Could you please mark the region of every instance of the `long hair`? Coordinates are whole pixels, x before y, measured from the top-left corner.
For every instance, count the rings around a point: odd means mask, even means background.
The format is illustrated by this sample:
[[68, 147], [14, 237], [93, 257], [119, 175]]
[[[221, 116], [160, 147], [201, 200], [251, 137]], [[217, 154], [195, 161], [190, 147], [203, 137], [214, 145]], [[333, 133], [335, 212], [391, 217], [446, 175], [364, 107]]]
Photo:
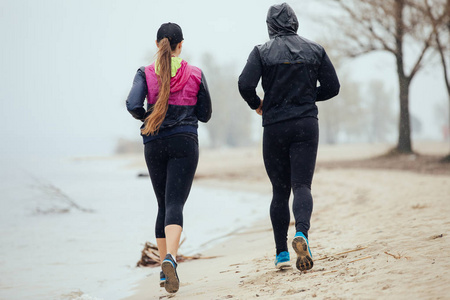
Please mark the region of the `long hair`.
[[155, 70], [159, 73], [158, 80], [159, 90], [157, 100], [153, 107], [151, 113], [145, 118], [144, 127], [140, 130], [143, 135], [154, 135], [158, 133], [159, 129], [165, 118], [168, 108], [168, 101], [170, 93], [171, 69], [171, 61], [172, 53], [176, 48], [177, 45], [170, 45], [168, 38], [164, 38], [158, 42], [159, 49], [157, 55], [157, 61], [155, 64]]

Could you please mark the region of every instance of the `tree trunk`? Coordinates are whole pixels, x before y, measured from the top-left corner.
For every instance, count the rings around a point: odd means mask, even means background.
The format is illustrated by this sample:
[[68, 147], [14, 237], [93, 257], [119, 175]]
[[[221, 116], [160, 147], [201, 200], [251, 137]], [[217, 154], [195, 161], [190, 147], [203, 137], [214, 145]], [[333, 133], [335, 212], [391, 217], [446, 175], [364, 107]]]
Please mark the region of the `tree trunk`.
[[[446, 59], [445, 58], [445, 52], [446, 52], [440, 41], [438, 33], [435, 30], [435, 39], [437, 46], [438, 51], [440, 55], [442, 67], [443, 67], [444, 78], [446, 86], [448, 99], [449, 101], [448, 130], [450, 130], [450, 80], [448, 75]], [[447, 156], [447, 160], [450, 160], [450, 151]], [[450, 33], [450, 21], [448, 24], [448, 29]], [[450, 8], [450, 2], [447, 2], [448, 8]], [[450, 138], [449, 141], [450, 143]]]
[[[448, 120], [449, 118], [448, 123], [448, 134], [450, 135], [450, 95], [449, 97], [449, 111]], [[450, 150], [449, 152], [442, 160], [443, 162], [450, 163]], [[449, 144], [450, 146], [450, 136], [447, 137], [448, 138]]]
[[396, 54], [397, 71], [399, 82], [400, 117], [399, 120], [399, 134], [398, 143], [396, 149], [398, 153], [413, 153], [412, 149], [411, 140], [410, 113], [409, 115], [409, 88], [411, 79], [405, 75], [403, 56], [403, 49], [404, 27], [403, 12], [405, 5], [405, 0], [396, 0], [394, 5], [395, 13], [395, 20], [396, 24], [395, 28], [396, 32], [395, 36], [396, 46]]
[[[443, 69], [445, 82], [446, 84], [448, 100], [449, 100], [448, 115], [449, 120], [448, 121], [448, 125], [449, 135], [450, 133], [450, 81], [448, 76], [447, 65], [445, 60], [445, 56], [444, 51], [441, 45], [438, 37], [436, 37], [436, 39], [438, 46], [439, 52], [441, 57], [441, 61]], [[450, 151], [449, 154], [447, 156], [447, 160], [450, 160]], [[449, 137], [449, 141], [450, 143], [450, 139]]]
[[413, 153], [412, 149], [411, 138], [410, 114], [409, 111], [409, 91], [410, 81], [399, 73], [399, 87], [400, 93], [399, 97], [400, 103], [399, 133], [397, 148], [398, 153]]

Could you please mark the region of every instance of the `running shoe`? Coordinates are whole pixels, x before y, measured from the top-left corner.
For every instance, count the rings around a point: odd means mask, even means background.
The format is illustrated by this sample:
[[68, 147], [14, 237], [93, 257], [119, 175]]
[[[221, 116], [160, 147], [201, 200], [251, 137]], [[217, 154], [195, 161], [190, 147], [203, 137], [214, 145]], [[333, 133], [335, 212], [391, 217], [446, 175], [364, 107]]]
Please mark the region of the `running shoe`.
[[309, 247], [309, 243], [308, 240], [302, 232], [297, 232], [292, 242], [293, 249], [294, 249], [297, 254], [297, 258], [296, 265], [297, 269], [301, 271], [305, 271], [311, 269], [313, 266], [313, 261], [311, 252]]
[[276, 255], [275, 262], [275, 267], [278, 269], [282, 269], [289, 268], [291, 267], [290, 262], [290, 257], [289, 252], [285, 251], [284, 251]]
[[161, 265], [163, 273], [165, 274], [165, 281], [164, 286], [167, 292], [170, 293], [175, 293], [178, 291], [179, 287], [179, 279], [176, 271], [177, 265], [177, 264], [173, 259], [171, 254], [167, 254]]
[[160, 271], [160, 287], [164, 287], [165, 283], [166, 280], [165, 275], [163, 271]]

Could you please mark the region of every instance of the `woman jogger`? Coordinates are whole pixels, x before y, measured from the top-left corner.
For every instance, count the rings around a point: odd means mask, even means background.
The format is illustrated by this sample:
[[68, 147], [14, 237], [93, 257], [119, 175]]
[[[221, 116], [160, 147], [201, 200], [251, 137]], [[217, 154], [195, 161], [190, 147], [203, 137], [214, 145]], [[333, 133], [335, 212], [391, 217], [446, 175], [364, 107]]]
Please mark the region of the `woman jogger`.
[[[210, 119], [212, 110], [210, 97], [206, 81], [202, 71], [179, 58], [182, 49], [183, 35], [180, 26], [174, 23], [165, 23], [158, 29], [156, 42], [158, 49], [157, 59], [154, 63], [138, 70], [126, 103], [128, 111], [137, 119], [144, 122], [141, 128], [141, 133], [145, 146], [145, 158], [158, 205], [158, 211], [155, 228], [156, 241], [162, 262], [161, 280], [160, 285], [165, 287], [168, 292], [173, 293], [177, 292], [179, 288], [179, 280], [176, 270], [177, 266], [176, 257], [183, 225], [183, 208], [189, 194], [198, 162], [198, 144], [197, 133], [198, 121], [206, 122]], [[143, 106], [147, 97], [147, 111]]]

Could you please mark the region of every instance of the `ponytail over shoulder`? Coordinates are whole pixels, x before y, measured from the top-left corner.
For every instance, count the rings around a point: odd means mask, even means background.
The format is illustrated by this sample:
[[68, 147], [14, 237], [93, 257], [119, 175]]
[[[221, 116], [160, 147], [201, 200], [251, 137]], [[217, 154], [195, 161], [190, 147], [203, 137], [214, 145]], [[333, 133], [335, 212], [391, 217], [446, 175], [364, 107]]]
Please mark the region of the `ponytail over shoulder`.
[[155, 69], [159, 74], [158, 79], [159, 91], [157, 100], [152, 109], [151, 114], [147, 116], [144, 122], [144, 128], [140, 129], [143, 135], [154, 135], [158, 133], [159, 129], [165, 118], [168, 108], [168, 101], [170, 93], [171, 69], [171, 62], [172, 52], [176, 47], [176, 45], [172, 48], [168, 39], [164, 37], [158, 44], [159, 48], [157, 55], [157, 60], [155, 64]]

